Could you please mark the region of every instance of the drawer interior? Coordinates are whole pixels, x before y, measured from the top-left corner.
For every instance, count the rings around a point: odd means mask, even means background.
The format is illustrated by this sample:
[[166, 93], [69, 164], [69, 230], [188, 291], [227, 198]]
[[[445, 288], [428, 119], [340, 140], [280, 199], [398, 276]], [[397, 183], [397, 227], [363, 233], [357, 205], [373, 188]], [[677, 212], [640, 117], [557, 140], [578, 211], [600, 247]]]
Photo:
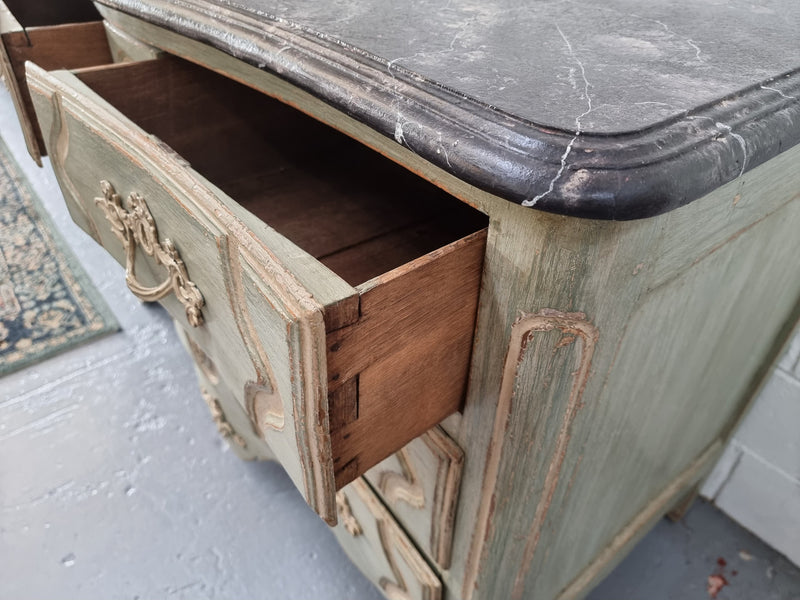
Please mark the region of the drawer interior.
[[146, 131], [158, 137], [190, 163], [195, 169], [244, 207], [334, 271], [354, 287], [487, 226], [484, 215], [347, 136], [266, 95], [191, 63], [172, 57], [133, 64], [80, 70], [75, 73], [91, 88]]
[[244, 208], [307, 252], [355, 288], [358, 305], [354, 321], [340, 322], [326, 314], [328, 409], [335, 480], [338, 489], [459, 409], [466, 389], [488, 217], [355, 140], [285, 104], [223, 76], [172, 56], [155, 60], [82, 69], [74, 72], [85, 84], [148, 133], [155, 136]]
[[68, 23], [77, 23], [101, 20], [100, 16], [91, 0], [3, 0], [7, 8], [23, 28], [58, 25]]
[[8, 30], [0, 31], [3, 46], [6, 52], [14, 80], [13, 84], [18, 92], [21, 105], [21, 117], [32, 130], [38, 147], [37, 154], [45, 155], [45, 146], [37, 123], [25, 77], [25, 61], [32, 61], [46, 70], [65, 69], [74, 69], [113, 62], [103, 23], [91, 0], [0, 0], [0, 11], [3, 3], [22, 29], [15, 25]]

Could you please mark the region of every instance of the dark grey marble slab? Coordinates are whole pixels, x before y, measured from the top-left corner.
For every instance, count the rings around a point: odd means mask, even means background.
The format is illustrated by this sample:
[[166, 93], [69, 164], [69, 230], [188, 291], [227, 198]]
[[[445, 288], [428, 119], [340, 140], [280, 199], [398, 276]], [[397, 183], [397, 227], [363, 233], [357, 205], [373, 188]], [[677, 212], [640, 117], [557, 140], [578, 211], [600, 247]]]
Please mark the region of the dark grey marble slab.
[[800, 141], [800, 3], [795, 0], [674, 0], [585, 2], [580, 0], [454, 0], [399, 2], [384, 0], [313, 0], [301, 3], [279, 0], [97, 0], [101, 3], [191, 36], [284, 77], [474, 185], [518, 203], [559, 213], [598, 218], [626, 219], [650, 216], [680, 206], [735, 178]]
[[381, 0], [337, 0], [326, 2], [291, 2], [284, 0], [213, 0], [270, 18], [276, 17], [363, 49], [393, 68], [403, 68], [511, 114], [547, 127], [602, 133], [637, 131], [800, 66], [800, 1], [772, 0], [757, 3], [747, 0], [681, 0], [675, 1], [607, 0], [597, 1], [551, 0], [428, 0], [404, 2]]

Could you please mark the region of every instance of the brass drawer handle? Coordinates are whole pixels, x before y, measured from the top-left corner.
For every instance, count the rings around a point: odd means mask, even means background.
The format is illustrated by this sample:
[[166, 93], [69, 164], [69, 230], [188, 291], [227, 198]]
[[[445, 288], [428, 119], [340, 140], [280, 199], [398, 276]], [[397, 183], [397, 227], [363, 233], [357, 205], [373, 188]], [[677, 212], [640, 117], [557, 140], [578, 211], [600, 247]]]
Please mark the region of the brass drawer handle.
[[[204, 306], [204, 299], [197, 286], [189, 279], [186, 267], [177, 250], [169, 239], [159, 243], [155, 222], [143, 197], [136, 193], [131, 193], [128, 198], [126, 208], [112, 185], [108, 181], [102, 180], [101, 187], [104, 197], [95, 199], [96, 204], [102, 209], [111, 225], [114, 233], [120, 240], [126, 253], [126, 282], [130, 290], [143, 301], [158, 301], [173, 292], [185, 308], [187, 319], [192, 326], [197, 327], [203, 323], [202, 307]], [[156, 263], [165, 267], [169, 273], [167, 279], [155, 287], [146, 287], [137, 281], [135, 271], [136, 247], [141, 248], [147, 255], [153, 257]]]

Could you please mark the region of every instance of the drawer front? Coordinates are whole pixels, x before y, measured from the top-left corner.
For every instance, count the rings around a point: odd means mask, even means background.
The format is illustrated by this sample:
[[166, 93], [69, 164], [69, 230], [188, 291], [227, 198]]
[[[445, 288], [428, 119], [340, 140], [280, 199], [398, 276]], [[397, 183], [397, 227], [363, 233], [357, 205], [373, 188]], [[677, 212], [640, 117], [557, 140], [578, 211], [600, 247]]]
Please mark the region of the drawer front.
[[[187, 332], [188, 337], [208, 354], [228, 389], [238, 396], [254, 425], [312, 507], [329, 523], [336, 522], [335, 495], [326, 399], [325, 334], [322, 307], [315, 296], [294, 275], [299, 272], [323, 286], [328, 297], [355, 293], [332, 273], [325, 271], [293, 244], [269, 228], [261, 227], [257, 233], [242, 223], [233, 201], [194, 171], [178, 155], [139, 128], [69, 72], [47, 72], [29, 64], [28, 81], [51, 161], [74, 220], [126, 267], [126, 280], [133, 292], [146, 300], [158, 299]], [[128, 85], [160, 85], [160, 79], [148, 76], [145, 62], [137, 81], [130, 70], [120, 69], [118, 74]], [[158, 94], [153, 94], [153, 112], [158, 112]]]
[[396, 521], [363, 479], [357, 479], [336, 494], [339, 513], [339, 523], [334, 530], [336, 537], [349, 557], [374, 584], [381, 589], [386, 597], [393, 600], [439, 600], [442, 595], [442, 584], [438, 577]]
[[176, 323], [176, 333], [194, 362], [201, 395], [208, 406], [211, 416], [220, 434], [238, 456], [244, 460], [274, 460], [274, 456], [255, 428], [253, 421], [221, 378], [219, 369], [216, 364], [198, 344], [189, 337], [183, 327]]
[[455, 515], [460, 486], [464, 455], [456, 443], [440, 428], [436, 427], [409, 443], [401, 450], [368, 471], [365, 477], [416, 543], [441, 569], [449, 569]]
[[0, 73], [4, 78], [20, 121], [29, 153], [41, 167], [41, 157], [46, 153], [34, 112], [25, 78], [25, 62], [30, 60], [47, 69], [66, 68], [76, 68], [104, 64], [112, 62], [104, 28], [98, 14], [89, 0], [64, 1], [60, 0], [38, 0], [34, 2], [15, 2], [14, 7], [21, 11], [17, 15], [1, 0], [0, 1]]

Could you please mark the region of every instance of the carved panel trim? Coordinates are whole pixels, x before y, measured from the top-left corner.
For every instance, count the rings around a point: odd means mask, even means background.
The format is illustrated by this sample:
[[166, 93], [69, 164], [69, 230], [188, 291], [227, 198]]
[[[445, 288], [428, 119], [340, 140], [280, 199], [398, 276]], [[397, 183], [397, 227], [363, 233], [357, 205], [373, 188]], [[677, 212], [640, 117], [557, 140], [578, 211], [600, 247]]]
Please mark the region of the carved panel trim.
[[381, 473], [379, 488], [387, 501], [391, 506], [403, 501], [414, 509], [423, 509], [425, 505], [424, 490], [411, 461], [407, 448], [403, 448], [395, 454], [401, 466], [401, 473], [387, 470]]
[[259, 339], [247, 308], [243, 288], [243, 276], [240, 255], [240, 246], [232, 236], [228, 236], [220, 248], [223, 260], [225, 284], [228, 298], [236, 325], [258, 379], [245, 385], [244, 392], [246, 410], [258, 435], [266, 440], [267, 428], [282, 432], [285, 422], [285, 410], [282, 400], [274, 383], [275, 377], [266, 351]]
[[[136, 296], [145, 301], [158, 301], [173, 292], [185, 309], [187, 320], [192, 326], [197, 327], [203, 323], [202, 309], [205, 300], [196, 285], [189, 279], [186, 267], [177, 250], [169, 238], [160, 242], [155, 222], [144, 198], [136, 193], [131, 193], [125, 206], [113, 186], [106, 180], [100, 182], [103, 198], [95, 198], [96, 204], [101, 208], [112, 227], [113, 232], [121, 242], [126, 254], [126, 282], [129, 288]], [[165, 267], [168, 272], [167, 278], [160, 284], [154, 287], [143, 286], [136, 278], [135, 269], [136, 249], [141, 248], [147, 255], [153, 257], [156, 263]]]
[[462, 476], [464, 454], [460, 447], [439, 427], [435, 427], [411, 442], [391, 457], [368, 472], [366, 477], [377, 489], [388, 506], [394, 511], [397, 518], [439, 567], [446, 569], [450, 566], [455, 517]]
[[348, 489], [353, 489], [374, 518], [382, 551], [391, 571], [392, 577], [382, 576], [377, 583], [389, 600], [418, 600], [411, 595], [399, 565], [403, 564], [407, 567], [421, 588], [421, 600], [437, 600], [441, 599], [442, 585], [438, 578], [428, 565], [400, 527], [364, 480], [360, 478], [349, 484]]
[[538, 332], [561, 331], [563, 335], [554, 349], [578, 342], [580, 346], [576, 356], [577, 363], [557, 438], [550, 454], [543, 490], [535, 510], [533, 522], [527, 536], [521, 567], [515, 579], [512, 598], [519, 599], [524, 591], [524, 580], [536, 551], [541, 531], [559, 481], [562, 466], [571, 434], [571, 426], [582, 404], [582, 396], [590, 375], [592, 356], [599, 337], [599, 330], [580, 312], [568, 313], [552, 309], [542, 309], [536, 313], [523, 315], [513, 324], [504, 369], [485, 470], [481, 502], [471, 549], [469, 554], [462, 592], [463, 597], [467, 600], [471, 597], [476, 585], [480, 564], [485, 557], [486, 542], [490, 535], [493, 507], [496, 502], [495, 491], [515, 390], [519, 367], [524, 360], [530, 338]]
[[343, 491], [336, 492], [336, 501], [337, 513], [342, 523], [342, 525], [349, 534], [354, 537], [357, 537], [363, 534], [363, 529], [353, 514], [348, 499]]
[[210, 383], [216, 386], [220, 383], [220, 379], [219, 372], [214, 362], [196, 342], [187, 335], [184, 336], [195, 363], [204, 376], [208, 379]]
[[[84, 203], [65, 167], [65, 163], [69, 154], [70, 146], [70, 133], [66, 118], [66, 112], [64, 108], [63, 99], [59, 92], [41, 92], [48, 95], [51, 102], [53, 119], [49, 136], [49, 153], [52, 166], [68, 204], [78, 210], [82, 216], [92, 238], [101, 245], [101, 238], [97, 225], [88, 208]], [[35, 65], [31, 64], [31, 69], [35, 70]], [[34, 85], [31, 80], [29, 86]]]
[[220, 403], [218, 399], [211, 394], [207, 389], [201, 387], [201, 393], [211, 412], [212, 417], [216, 425], [221, 436], [228, 441], [235, 444], [243, 449], [247, 449], [247, 444], [244, 438], [236, 432], [227, 420], [225, 416]]

